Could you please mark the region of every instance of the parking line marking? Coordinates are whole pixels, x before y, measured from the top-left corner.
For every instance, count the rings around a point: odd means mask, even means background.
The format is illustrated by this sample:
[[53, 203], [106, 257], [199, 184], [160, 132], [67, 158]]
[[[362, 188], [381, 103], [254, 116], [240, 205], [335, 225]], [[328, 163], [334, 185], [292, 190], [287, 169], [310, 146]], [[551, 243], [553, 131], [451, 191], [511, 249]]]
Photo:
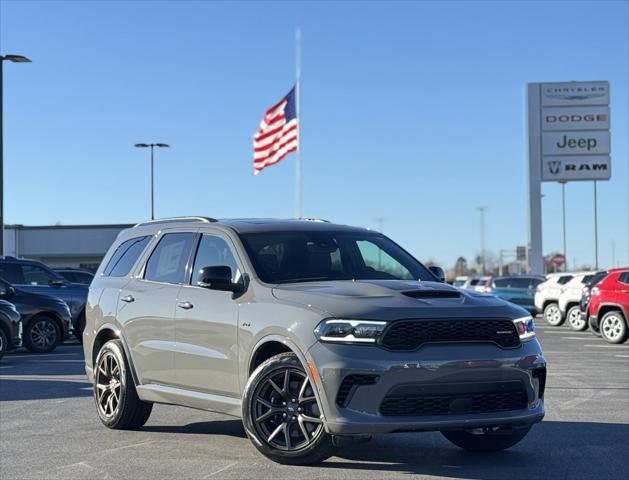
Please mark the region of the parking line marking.
[[625, 355], [619, 354], [618, 355], [614, 355], [615, 357], [622, 358], [629, 358], [629, 355]]
[[583, 338], [581, 337], [561, 337], [561, 339], [569, 339], [580, 340]]
[[622, 345], [598, 345], [586, 344], [585, 347], [604, 348], [615, 348], [626, 349], [629, 347]]
[[237, 462], [235, 462], [230, 464], [216, 471], [210, 473], [203, 477], [205, 479], [209, 478], [226, 470], [237, 464]]
[[75, 353], [70, 353], [48, 354], [37, 354], [29, 355], [31, 354], [21, 355], [12, 355], [10, 354], [6, 356], [7, 359], [14, 358], [33, 358], [31, 357], [44, 358], [49, 359], [50, 357], [57, 356], [75, 356], [79, 355], [79, 352]]

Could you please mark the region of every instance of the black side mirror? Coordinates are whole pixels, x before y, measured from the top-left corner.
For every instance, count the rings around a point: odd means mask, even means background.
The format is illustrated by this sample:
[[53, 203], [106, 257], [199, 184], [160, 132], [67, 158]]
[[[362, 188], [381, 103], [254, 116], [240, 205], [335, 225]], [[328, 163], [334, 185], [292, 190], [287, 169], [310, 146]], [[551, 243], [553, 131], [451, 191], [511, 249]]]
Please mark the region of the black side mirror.
[[232, 272], [230, 266], [207, 266], [200, 269], [197, 278], [197, 286], [214, 290], [237, 292], [241, 290], [242, 286], [238, 283], [234, 283], [232, 280]]
[[443, 282], [445, 282], [445, 274], [444, 270], [440, 267], [436, 266], [430, 266], [429, 269], [433, 274], [433, 275], [437, 277], [438, 281]]
[[53, 287], [61, 287], [65, 285], [65, 283], [63, 280], [55, 279], [54, 280], [50, 280], [49, 285]]

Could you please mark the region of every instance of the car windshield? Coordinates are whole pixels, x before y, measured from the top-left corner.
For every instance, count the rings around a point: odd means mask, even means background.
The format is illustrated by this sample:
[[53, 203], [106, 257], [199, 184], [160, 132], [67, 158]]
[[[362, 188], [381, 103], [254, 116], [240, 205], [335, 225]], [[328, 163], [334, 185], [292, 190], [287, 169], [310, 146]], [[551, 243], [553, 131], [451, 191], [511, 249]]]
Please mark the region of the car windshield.
[[373, 280], [377, 279], [398, 280], [419, 280], [436, 281], [430, 271], [404, 250], [385, 236], [370, 232], [360, 233], [328, 231], [294, 231], [290, 232], [255, 233], [240, 235], [244, 245], [259, 278], [266, 283], [283, 283], [340, 280]]

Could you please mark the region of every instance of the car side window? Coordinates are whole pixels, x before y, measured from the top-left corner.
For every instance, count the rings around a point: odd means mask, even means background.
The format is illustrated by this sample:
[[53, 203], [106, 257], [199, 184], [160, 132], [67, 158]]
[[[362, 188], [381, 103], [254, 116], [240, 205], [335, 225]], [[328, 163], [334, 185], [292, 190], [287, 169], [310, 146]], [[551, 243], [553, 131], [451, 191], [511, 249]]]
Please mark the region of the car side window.
[[51, 281], [59, 279], [43, 268], [36, 265], [31, 265], [25, 264], [21, 266], [25, 285], [40, 286], [44, 285], [49, 286]]
[[185, 279], [185, 272], [186, 266], [194, 240], [195, 234], [191, 232], [185, 232], [183, 233], [177, 233], [165, 234], [161, 239], [153, 251], [146, 265], [144, 279], [152, 281], [165, 283], [178, 284], [183, 283]]
[[18, 264], [8, 263], [0, 264], [0, 278], [1, 278], [12, 284], [21, 285], [19, 284], [24, 284], [24, 277], [21, 269]]
[[508, 288], [510, 283], [508, 278], [500, 278], [502, 279], [498, 279], [494, 280], [494, 284], [496, 288]]
[[619, 282], [629, 285], [629, 272], [624, 272], [620, 274], [619, 278]]
[[121, 277], [127, 275], [141, 254], [151, 237], [149, 236], [144, 236], [131, 239], [124, 242], [117, 248], [108, 263], [103, 273], [104, 276]]
[[199, 243], [197, 250], [192, 273], [191, 284], [196, 286], [197, 276], [202, 267], [215, 266], [229, 266], [232, 271], [232, 281], [237, 282], [240, 278], [241, 273], [232, 251], [227, 242], [223, 239], [213, 235], [203, 234]]

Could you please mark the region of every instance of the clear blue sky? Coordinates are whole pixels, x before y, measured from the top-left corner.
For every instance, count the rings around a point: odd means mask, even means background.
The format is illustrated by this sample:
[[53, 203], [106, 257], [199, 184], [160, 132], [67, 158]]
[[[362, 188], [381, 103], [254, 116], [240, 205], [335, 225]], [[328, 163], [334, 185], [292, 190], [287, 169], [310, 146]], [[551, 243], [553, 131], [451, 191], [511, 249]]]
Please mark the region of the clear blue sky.
[[[611, 266], [614, 242], [616, 262], [628, 264], [629, 180], [628, 141], [629, 12], [627, 2], [458, 2], [238, 3], [167, 1], [105, 2], [1, 1], [0, 52], [29, 55], [31, 65], [5, 64], [5, 221], [22, 224], [135, 222], [149, 217], [148, 151], [132, 148], [136, 142], [167, 142], [172, 149], [156, 153], [156, 215], [204, 214], [221, 217], [263, 216], [288, 217], [294, 213], [294, 154], [253, 178], [251, 137], [265, 110], [289, 91], [294, 80], [294, 28], [301, 25], [303, 40], [302, 126], [304, 215], [376, 228], [375, 216], [388, 217], [384, 231], [421, 258], [451, 266], [459, 254], [471, 259], [479, 250], [479, 215], [475, 207], [487, 206], [487, 248], [496, 251], [527, 242], [527, 207], [524, 93], [526, 81], [610, 80], [613, 180], [599, 184], [600, 250], [602, 266]], [[568, 257], [580, 263], [593, 262], [592, 183], [567, 184]], [[560, 184], [544, 184], [544, 252], [561, 250]]]

